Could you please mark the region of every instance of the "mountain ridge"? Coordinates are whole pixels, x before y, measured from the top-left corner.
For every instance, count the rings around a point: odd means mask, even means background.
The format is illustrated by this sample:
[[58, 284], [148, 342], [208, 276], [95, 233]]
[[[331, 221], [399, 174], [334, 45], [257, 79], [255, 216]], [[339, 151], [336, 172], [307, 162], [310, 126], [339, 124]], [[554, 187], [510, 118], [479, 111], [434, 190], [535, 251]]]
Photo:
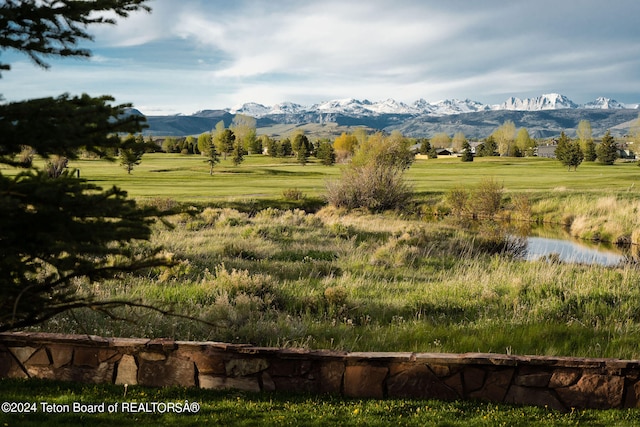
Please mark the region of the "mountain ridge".
[[561, 131], [574, 132], [580, 120], [589, 120], [595, 137], [609, 130], [615, 135], [624, 135], [630, 125], [638, 116], [638, 104], [624, 105], [610, 98], [601, 97], [580, 106], [562, 94], [551, 93], [532, 98], [521, 99], [512, 97], [501, 104], [489, 105], [468, 99], [448, 99], [432, 102], [421, 99], [409, 104], [390, 99], [375, 102], [350, 98], [330, 100], [309, 106], [288, 102], [267, 106], [253, 102], [234, 108], [199, 111], [191, 115], [147, 116], [148, 127], [146, 134], [173, 136], [195, 135], [210, 131], [221, 120], [229, 127], [235, 114], [245, 114], [256, 118], [259, 133], [269, 134], [271, 127], [282, 125], [293, 125], [302, 126], [310, 124], [321, 126], [331, 125], [341, 128], [335, 132], [358, 126], [389, 132], [399, 130], [408, 136], [423, 137], [442, 132], [450, 134], [460, 131], [470, 138], [484, 138], [507, 119], [513, 121], [517, 127], [526, 127], [533, 137], [542, 138], [558, 135]]
[[396, 101], [390, 98], [385, 100], [374, 102], [349, 98], [329, 100], [307, 106], [289, 102], [281, 103], [269, 106], [253, 102], [246, 103], [236, 107], [223, 109], [232, 114], [246, 114], [257, 118], [277, 114], [299, 114], [305, 112], [314, 112], [364, 115], [369, 114], [400, 114], [423, 115], [441, 115], [458, 114], [482, 111], [506, 110], [515, 111], [535, 111], [565, 109], [637, 109], [639, 104], [625, 105], [613, 99], [599, 96], [596, 100], [580, 105], [574, 102], [567, 97], [557, 93], [547, 93], [534, 98], [521, 99], [516, 97], [511, 97], [500, 104], [486, 104], [468, 99], [461, 100], [456, 98], [430, 102], [421, 98], [410, 104]]

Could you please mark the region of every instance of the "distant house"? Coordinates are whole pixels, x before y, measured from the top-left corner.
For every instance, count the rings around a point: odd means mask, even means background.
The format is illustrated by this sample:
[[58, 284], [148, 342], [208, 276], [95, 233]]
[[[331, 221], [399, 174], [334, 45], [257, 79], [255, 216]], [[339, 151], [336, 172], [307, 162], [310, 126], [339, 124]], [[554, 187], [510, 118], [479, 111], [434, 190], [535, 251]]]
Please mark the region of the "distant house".
[[418, 154], [420, 153], [420, 149], [422, 144], [420, 142], [409, 147], [409, 150], [414, 154]]
[[623, 159], [636, 159], [637, 157], [635, 153], [629, 148], [630, 143], [622, 143], [618, 144], [617, 149], [618, 158]]
[[534, 152], [536, 156], [546, 158], [556, 158], [555, 151], [557, 147], [557, 144], [550, 144], [546, 145], [541, 145], [536, 147]]
[[436, 149], [437, 156], [452, 156], [453, 154], [451, 150], [444, 148], [440, 148]]
[[475, 155], [477, 154], [477, 149], [480, 144], [483, 144], [483, 141], [468, 141], [469, 144], [471, 148], [471, 152]]

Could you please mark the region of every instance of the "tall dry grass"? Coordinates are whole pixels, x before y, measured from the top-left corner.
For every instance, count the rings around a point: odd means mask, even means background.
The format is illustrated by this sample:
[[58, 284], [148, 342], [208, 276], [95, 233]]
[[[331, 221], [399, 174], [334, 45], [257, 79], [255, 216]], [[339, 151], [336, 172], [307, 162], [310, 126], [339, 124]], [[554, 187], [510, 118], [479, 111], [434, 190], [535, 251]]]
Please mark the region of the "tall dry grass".
[[573, 236], [584, 239], [604, 241], [615, 243], [631, 243], [633, 234], [640, 224], [640, 201], [632, 198], [613, 196], [570, 195], [563, 197], [548, 197], [532, 205], [532, 215], [544, 222], [563, 224]]
[[130, 321], [113, 321], [91, 311], [78, 311], [58, 316], [41, 328], [48, 331], [121, 336], [163, 337], [361, 351], [508, 351], [516, 353], [640, 358], [637, 342], [640, 338], [640, 272], [632, 265], [611, 268], [565, 264], [548, 260], [529, 262], [517, 258], [517, 245], [501, 236], [498, 226], [471, 232], [445, 221], [430, 223], [387, 215], [327, 208], [313, 215], [299, 210], [266, 209], [251, 215], [228, 209], [209, 208], [193, 215], [175, 216], [175, 229], [158, 229], [153, 238], [180, 262], [172, 270], [147, 272], [100, 284], [77, 280], [77, 292], [91, 293], [100, 298], [125, 296], [207, 322], [190, 321], [138, 309], [123, 309], [117, 313]]

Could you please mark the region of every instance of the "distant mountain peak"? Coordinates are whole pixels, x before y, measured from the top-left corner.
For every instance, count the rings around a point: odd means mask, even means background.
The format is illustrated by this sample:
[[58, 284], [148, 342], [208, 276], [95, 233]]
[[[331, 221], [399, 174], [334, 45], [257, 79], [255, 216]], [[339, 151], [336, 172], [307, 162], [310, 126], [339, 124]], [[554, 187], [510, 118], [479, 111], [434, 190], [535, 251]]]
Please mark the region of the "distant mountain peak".
[[599, 97], [594, 101], [584, 104], [583, 108], [590, 109], [620, 109], [627, 108], [616, 100], [604, 97]]
[[522, 99], [515, 97], [510, 97], [501, 104], [489, 105], [467, 98], [463, 100], [455, 98], [429, 102], [421, 98], [409, 105], [391, 98], [380, 101], [360, 100], [353, 98], [346, 98], [327, 100], [310, 106], [306, 106], [290, 102], [284, 102], [271, 106], [251, 102], [225, 110], [232, 114], [244, 114], [259, 118], [272, 115], [307, 114], [326, 114], [333, 115], [338, 114], [353, 117], [363, 117], [384, 115], [439, 116], [477, 112], [502, 110], [513, 111], [533, 111], [571, 109], [612, 109], [637, 108], [636, 105], [628, 107], [610, 98], [600, 97], [593, 101], [580, 106], [564, 95], [552, 92], [535, 97]]
[[[232, 123], [234, 114], [245, 114], [256, 118], [258, 128], [268, 128], [275, 125], [335, 124], [343, 129], [355, 126], [363, 126], [373, 129], [388, 131], [398, 130], [408, 136], [422, 137], [444, 132], [450, 135], [461, 131], [469, 138], [482, 138], [490, 134], [499, 123], [510, 120], [529, 130], [531, 136], [538, 138], [551, 137], [565, 131], [569, 135], [574, 134], [580, 120], [585, 119], [591, 122], [594, 135], [602, 134], [609, 129], [619, 135], [628, 132], [629, 126], [638, 116], [638, 105], [624, 105], [610, 98], [600, 97], [589, 103], [578, 105], [562, 94], [548, 93], [532, 98], [522, 99], [511, 97], [501, 104], [489, 105], [468, 99], [446, 99], [435, 102], [419, 99], [409, 105], [390, 98], [380, 101], [360, 100], [352, 98], [329, 100], [309, 106], [288, 102], [284, 102], [270, 106], [252, 102], [224, 110], [202, 110], [191, 115], [147, 116], [149, 125], [148, 134], [177, 136], [196, 135], [211, 131], [221, 119], [227, 126]], [[137, 110], [131, 109], [127, 114], [140, 114]]]
[[579, 108], [579, 105], [575, 103], [565, 96], [557, 93], [549, 93], [533, 98], [520, 99], [515, 97], [511, 97], [501, 104], [495, 109], [504, 110], [537, 111], [543, 110], [570, 109]]

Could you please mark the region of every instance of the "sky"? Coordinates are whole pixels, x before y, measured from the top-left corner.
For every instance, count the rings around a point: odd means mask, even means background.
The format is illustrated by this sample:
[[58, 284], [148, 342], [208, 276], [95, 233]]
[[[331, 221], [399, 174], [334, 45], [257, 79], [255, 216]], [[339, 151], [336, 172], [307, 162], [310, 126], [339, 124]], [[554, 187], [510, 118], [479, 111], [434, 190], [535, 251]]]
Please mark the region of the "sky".
[[117, 103], [131, 103], [146, 115], [189, 114], [205, 109], [234, 108], [251, 101], [267, 105], [288, 102], [310, 105], [328, 100], [350, 98], [378, 101], [390, 98], [410, 104], [417, 100], [469, 99], [487, 104], [500, 104], [510, 97], [528, 98], [547, 93], [561, 93], [580, 105], [602, 96], [628, 104], [640, 103], [640, 0], [482, 0], [322, 0], [292, 1], [210, 0], [150, 0], [151, 13], [138, 12], [112, 26], [90, 27], [95, 40], [81, 44], [94, 52], [90, 60], [48, 58], [51, 68], [45, 71], [32, 63], [26, 55], [10, 51], [0, 51], [0, 62], [11, 64], [11, 71], [1, 73], [0, 92], [7, 102], [66, 93], [115, 96]]

